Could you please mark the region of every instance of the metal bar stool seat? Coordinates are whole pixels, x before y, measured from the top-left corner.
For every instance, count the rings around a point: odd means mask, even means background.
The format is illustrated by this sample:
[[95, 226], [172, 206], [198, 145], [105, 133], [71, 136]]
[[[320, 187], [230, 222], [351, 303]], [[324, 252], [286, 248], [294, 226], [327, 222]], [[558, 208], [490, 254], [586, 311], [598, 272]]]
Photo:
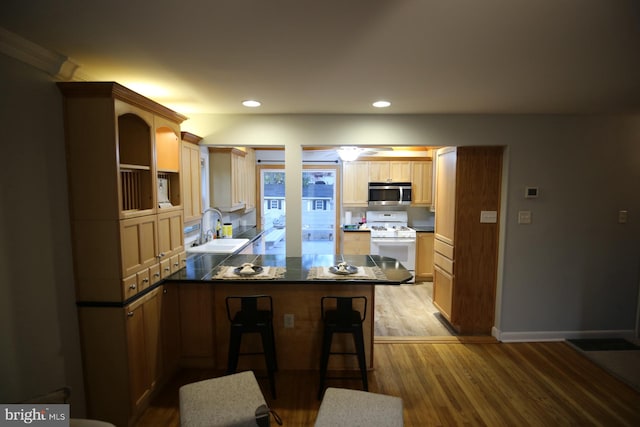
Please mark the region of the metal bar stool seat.
[[[227, 374], [236, 373], [239, 356], [263, 354], [265, 361], [272, 397], [276, 399], [275, 378], [274, 373], [278, 370], [273, 323], [273, 304], [272, 297], [267, 295], [255, 295], [251, 296], [232, 296], [226, 297], [225, 301], [227, 312], [227, 316], [230, 322], [230, 337], [228, 355]], [[242, 335], [246, 333], [256, 333], [260, 334], [262, 346], [262, 352], [240, 352]], [[241, 307], [232, 314], [232, 306], [236, 308], [238, 300]], [[269, 309], [260, 309], [261, 305], [267, 305]]]
[[[367, 298], [364, 296], [348, 297], [334, 296], [326, 296], [321, 298], [321, 309], [323, 324], [323, 333], [322, 350], [320, 368], [320, 384], [318, 394], [318, 400], [322, 399], [322, 395], [324, 391], [325, 381], [327, 378], [327, 368], [330, 355], [340, 354], [341, 355], [353, 355], [357, 356], [360, 373], [364, 391], [368, 391], [368, 384], [363, 329], [362, 325], [366, 317], [367, 303]], [[355, 347], [355, 352], [343, 352], [331, 351], [333, 333], [347, 333], [352, 335]], [[362, 313], [358, 310], [354, 309], [354, 302], [359, 302], [363, 307]], [[335, 309], [330, 309], [326, 308], [331, 300], [335, 301]]]

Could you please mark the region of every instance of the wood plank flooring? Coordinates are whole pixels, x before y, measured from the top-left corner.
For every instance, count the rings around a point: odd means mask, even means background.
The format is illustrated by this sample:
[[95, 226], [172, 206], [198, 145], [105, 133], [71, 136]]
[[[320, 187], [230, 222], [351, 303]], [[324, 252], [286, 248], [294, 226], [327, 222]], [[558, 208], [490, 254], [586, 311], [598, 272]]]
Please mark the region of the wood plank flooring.
[[[564, 342], [546, 343], [449, 343], [445, 344], [423, 343], [378, 343], [374, 345], [375, 369], [369, 373], [370, 391], [397, 396], [403, 398], [405, 426], [523, 426], [579, 425], [628, 426], [640, 426], [640, 394], [602, 369]], [[267, 403], [281, 415], [285, 426], [313, 426], [320, 402], [316, 398], [318, 383], [318, 372], [279, 371], [276, 376], [278, 399], [270, 399], [266, 381], [259, 378]], [[179, 427], [178, 389], [181, 384], [212, 377], [215, 373], [204, 371], [183, 371], [159, 395], [137, 423], [138, 427], [156, 426]], [[360, 389], [359, 381], [332, 380], [328, 386]]]
[[442, 337], [454, 335], [454, 331], [448, 328], [445, 322], [440, 320], [438, 311], [432, 303], [433, 282], [419, 282], [419, 283], [396, 286], [375, 286], [375, 321], [374, 336], [379, 337], [402, 337], [417, 336]]

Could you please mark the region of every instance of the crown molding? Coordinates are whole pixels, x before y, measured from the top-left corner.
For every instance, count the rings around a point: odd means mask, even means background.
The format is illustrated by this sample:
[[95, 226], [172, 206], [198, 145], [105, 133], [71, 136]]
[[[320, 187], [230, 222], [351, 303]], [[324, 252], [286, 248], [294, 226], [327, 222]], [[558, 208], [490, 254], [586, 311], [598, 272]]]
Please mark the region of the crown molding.
[[0, 27], [0, 52], [6, 55], [47, 73], [57, 80], [68, 81], [76, 79], [84, 79], [78, 73], [79, 65], [74, 62], [69, 58], [56, 52], [43, 47], [24, 38], [19, 35]]

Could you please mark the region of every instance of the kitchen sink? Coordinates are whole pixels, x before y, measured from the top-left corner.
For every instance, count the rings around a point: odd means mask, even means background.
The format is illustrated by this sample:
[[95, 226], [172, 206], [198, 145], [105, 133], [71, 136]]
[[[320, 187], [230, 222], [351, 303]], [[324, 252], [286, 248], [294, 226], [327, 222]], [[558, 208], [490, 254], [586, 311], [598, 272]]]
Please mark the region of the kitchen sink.
[[201, 245], [189, 247], [185, 250], [189, 253], [218, 253], [229, 254], [237, 251], [243, 246], [249, 242], [249, 239], [226, 239], [215, 239]]

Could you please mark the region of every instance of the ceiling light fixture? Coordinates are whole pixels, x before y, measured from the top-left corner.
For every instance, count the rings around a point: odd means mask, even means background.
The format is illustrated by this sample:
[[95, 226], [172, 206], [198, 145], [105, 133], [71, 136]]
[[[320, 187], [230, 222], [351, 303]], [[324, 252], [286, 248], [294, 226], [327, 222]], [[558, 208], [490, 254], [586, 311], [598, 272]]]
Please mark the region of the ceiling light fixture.
[[362, 149], [358, 147], [340, 147], [340, 149], [336, 150], [338, 155], [342, 161], [355, 161], [361, 153]]
[[253, 108], [261, 106], [261, 104], [259, 101], [253, 100], [246, 100], [242, 102], [242, 105], [246, 107]]
[[381, 100], [379, 101], [373, 102], [372, 105], [373, 106], [377, 108], [385, 108], [390, 106], [392, 104], [388, 101]]

